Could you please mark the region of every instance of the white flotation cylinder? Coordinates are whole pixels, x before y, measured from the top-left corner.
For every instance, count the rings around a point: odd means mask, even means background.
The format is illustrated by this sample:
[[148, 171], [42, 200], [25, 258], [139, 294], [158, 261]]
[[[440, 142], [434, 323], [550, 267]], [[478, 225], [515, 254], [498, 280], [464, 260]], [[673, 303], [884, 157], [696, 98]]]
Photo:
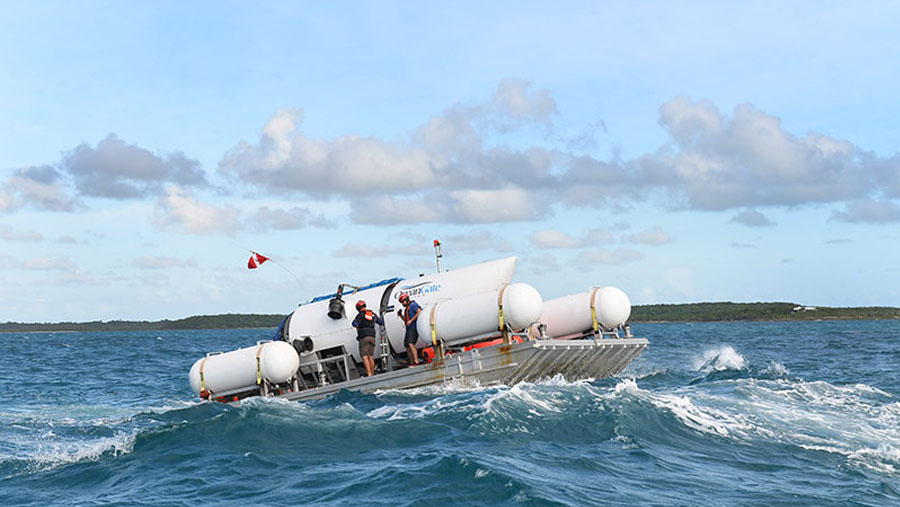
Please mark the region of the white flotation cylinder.
[[190, 371], [189, 378], [192, 389], [199, 396], [204, 389], [214, 395], [253, 389], [257, 387], [257, 375], [272, 384], [287, 382], [296, 375], [299, 365], [299, 357], [295, 349], [288, 343], [279, 341], [259, 342], [256, 346], [239, 349], [228, 353], [212, 354], [195, 362]]
[[438, 302], [425, 306], [417, 321], [417, 329], [421, 342], [432, 344], [432, 330], [435, 338], [441, 340], [448, 345], [466, 342], [487, 335], [498, 333], [502, 324], [515, 331], [527, 329], [540, 317], [544, 302], [537, 290], [528, 284], [520, 283], [504, 285], [500, 289]]
[[[544, 302], [543, 310], [538, 322], [546, 326], [545, 332], [551, 338], [561, 338], [580, 334], [593, 330], [596, 322], [597, 330], [609, 332], [620, 326], [625, 324], [630, 316], [631, 306], [629, 298], [622, 290], [615, 287], [593, 288], [587, 292], [561, 297]], [[537, 326], [532, 326], [532, 336], [538, 336]]]

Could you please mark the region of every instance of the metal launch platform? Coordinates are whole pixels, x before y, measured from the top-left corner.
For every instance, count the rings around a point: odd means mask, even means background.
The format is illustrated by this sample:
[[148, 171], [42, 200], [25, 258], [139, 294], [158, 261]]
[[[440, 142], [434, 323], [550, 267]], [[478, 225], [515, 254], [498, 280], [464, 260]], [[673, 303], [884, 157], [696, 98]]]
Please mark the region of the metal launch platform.
[[500, 384], [512, 385], [524, 381], [533, 381], [558, 375], [570, 380], [589, 378], [604, 378], [618, 373], [649, 346], [648, 340], [641, 338], [587, 338], [571, 340], [537, 340], [486, 347], [447, 355], [444, 359], [374, 375], [279, 394], [273, 393], [268, 394], [294, 401], [310, 400], [325, 397], [344, 389], [359, 391], [365, 393], [388, 389], [401, 389], [431, 385], [451, 381], [481, 385]]

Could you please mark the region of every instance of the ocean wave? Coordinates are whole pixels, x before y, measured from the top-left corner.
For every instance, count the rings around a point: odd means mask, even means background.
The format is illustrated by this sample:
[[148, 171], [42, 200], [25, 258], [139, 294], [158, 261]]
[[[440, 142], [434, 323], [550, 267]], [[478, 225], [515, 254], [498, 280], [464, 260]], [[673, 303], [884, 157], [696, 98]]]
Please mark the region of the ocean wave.
[[731, 346], [727, 345], [723, 345], [716, 348], [707, 350], [699, 357], [695, 358], [693, 365], [695, 370], [704, 373], [709, 373], [714, 371], [737, 370], [743, 370], [747, 368], [748, 364], [747, 360]]
[[[617, 384], [613, 390], [613, 396], [629, 397], [652, 407], [663, 414], [669, 414], [686, 428], [702, 433], [724, 436], [729, 436], [748, 431], [751, 426], [740, 417], [729, 414], [725, 411], [699, 405], [694, 403], [691, 396], [687, 394], [672, 394], [651, 392], [639, 388], [634, 380], [628, 379]], [[632, 426], [633, 430], [642, 432], [643, 428]], [[653, 426], [659, 428], [659, 424]]]
[[136, 430], [129, 433], [122, 431], [118, 431], [112, 436], [93, 439], [80, 439], [64, 441], [52, 439], [57, 435], [49, 434], [42, 435], [40, 442], [28, 449], [20, 449], [16, 454], [0, 454], [0, 473], [4, 478], [8, 478], [23, 474], [30, 474], [48, 471], [69, 464], [88, 461], [95, 461], [104, 456], [120, 456], [132, 452], [137, 434]]
[[696, 402], [725, 413], [743, 424], [742, 431], [734, 434], [749, 440], [781, 444], [808, 450], [832, 453], [846, 457], [850, 463], [861, 464], [870, 469], [892, 474], [897, 471], [896, 449], [900, 448], [900, 406], [895, 397], [883, 391], [864, 384], [838, 386], [822, 381], [742, 379], [730, 382], [734, 392], [717, 394], [697, 390], [693, 398]]
[[760, 371], [761, 375], [772, 378], [781, 378], [786, 377], [791, 373], [784, 365], [784, 364], [778, 361], [771, 361], [768, 366]]
[[900, 477], [900, 447], [894, 445], [882, 443], [875, 448], [864, 448], [851, 452], [848, 456], [851, 462], [859, 466], [881, 474], [896, 476]]
[[634, 379], [624, 379], [612, 389], [599, 394], [615, 414], [616, 435], [623, 448], [631, 448], [650, 441], [679, 446], [704, 447], [712, 444], [698, 439], [687, 443], [680, 440], [690, 437], [678, 429], [729, 439], [745, 445], [781, 445], [810, 451], [831, 453], [842, 456], [847, 464], [884, 474], [897, 476], [900, 469], [900, 404], [893, 395], [865, 384], [835, 385], [822, 381], [807, 382], [795, 379], [764, 380], [753, 378], [740, 378], [699, 386], [688, 386], [666, 391], [641, 389]]
[[[320, 401], [297, 403], [275, 398], [251, 398], [237, 405], [177, 401], [109, 417], [78, 419], [69, 408], [40, 428], [50, 443], [16, 455], [0, 456], [5, 476], [19, 472], [40, 473], [74, 463], [99, 461], [111, 465], [121, 459], [153, 462], [160, 456], [179, 456], [181, 466], [188, 470], [221, 454], [222, 466], [246, 466], [245, 460], [264, 468], [278, 467], [287, 460], [342, 460], [352, 463], [360, 454], [401, 452], [410, 447], [430, 449], [490, 445], [614, 446], [643, 453], [650, 445], [715, 453], [723, 441], [743, 447], [774, 446], [807, 453], [828, 453], [839, 457], [849, 466], [895, 477], [900, 469], [900, 402], [891, 394], [865, 384], [834, 385], [823, 381], [808, 382], [787, 377], [787, 369], [770, 362], [773, 379], [735, 378], [701, 384], [646, 389], [639, 378], [571, 382], [559, 377], [507, 386], [440, 385], [427, 389], [366, 394], [344, 391]], [[464, 468], [468, 480], [510, 480], [494, 465], [482, 462]], [[20, 419], [20, 433], [38, 428], [38, 418]], [[534, 492], [517, 487], [516, 491], [533, 499]], [[441, 466], [459, 470], [445, 461]]]

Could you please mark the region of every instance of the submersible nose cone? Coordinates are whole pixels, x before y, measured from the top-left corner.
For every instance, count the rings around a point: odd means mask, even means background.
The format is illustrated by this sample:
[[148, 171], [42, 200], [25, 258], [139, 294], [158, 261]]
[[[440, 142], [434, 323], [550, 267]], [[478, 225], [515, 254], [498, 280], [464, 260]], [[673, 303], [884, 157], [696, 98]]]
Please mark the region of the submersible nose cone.
[[329, 308], [327, 314], [331, 319], [336, 320], [341, 319], [344, 315], [344, 303], [341, 298], [335, 297], [330, 300], [329, 304]]

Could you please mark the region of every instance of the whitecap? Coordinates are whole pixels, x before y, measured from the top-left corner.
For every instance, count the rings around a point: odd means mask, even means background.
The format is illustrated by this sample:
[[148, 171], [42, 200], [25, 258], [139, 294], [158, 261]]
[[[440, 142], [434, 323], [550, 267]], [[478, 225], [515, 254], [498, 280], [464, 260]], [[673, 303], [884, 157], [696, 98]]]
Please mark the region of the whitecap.
[[767, 367], [761, 371], [761, 373], [772, 376], [779, 377], [786, 377], [790, 373], [783, 363], [776, 361], [771, 361]]
[[93, 440], [73, 442], [56, 442], [42, 445], [31, 459], [38, 470], [46, 470], [53, 469], [66, 464], [84, 461], [94, 461], [99, 459], [103, 454], [111, 452], [113, 456], [119, 456], [131, 453], [136, 439], [137, 429], [129, 433], [122, 431], [117, 432], [114, 436]]
[[732, 347], [728, 345], [724, 345], [717, 348], [706, 350], [701, 357], [695, 359], [694, 364], [694, 370], [705, 373], [709, 373], [713, 371], [736, 370], [742, 370], [746, 368], [748, 363], [745, 358]]
[[[900, 405], [895, 396], [866, 384], [836, 385], [823, 381], [811, 382], [781, 378], [776, 380], [744, 379], [732, 381], [735, 390], [733, 394], [715, 395], [698, 388], [691, 388], [693, 402], [727, 414], [732, 420], [746, 424], [746, 431], [734, 432], [734, 436], [746, 439], [761, 439], [808, 450], [839, 454], [846, 457], [849, 464], [886, 474], [896, 474], [900, 468]], [[675, 408], [682, 408], [681, 417], [693, 418], [689, 406], [679, 407], [676, 403]]]

